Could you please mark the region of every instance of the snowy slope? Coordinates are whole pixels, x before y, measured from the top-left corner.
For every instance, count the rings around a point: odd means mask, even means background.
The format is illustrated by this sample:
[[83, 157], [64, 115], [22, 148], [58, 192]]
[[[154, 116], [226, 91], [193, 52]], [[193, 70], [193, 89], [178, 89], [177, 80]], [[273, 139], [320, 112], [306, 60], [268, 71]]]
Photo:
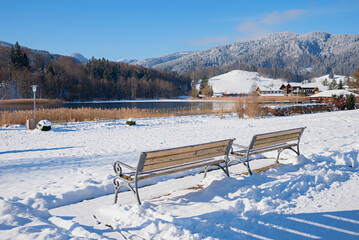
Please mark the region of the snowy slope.
[[329, 85], [334, 79], [338, 85], [341, 80], [344, 84], [345, 80], [345, 76], [341, 75], [334, 75], [334, 78], [332, 79], [329, 78], [329, 74], [325, 75], [323, 75], [323, 76], [311, 79], [311, 83], [313, 83], [318, 86], [318, 88], [322, 91], [328, 90], [328, 86], [324, 86], [323, 83], [326, 79]]
[[239, 70], [233, 70], [233, 71], [220, 75], [213, 77], [209, 79], [209, 83], [212, 87], [215, 93], [224, 93], [228, 94], [235, 93], [243, 93], [248, 94], [254, 88], [255, 91], [257, 87], [263, 88], [267, 88], [271, 87], [277, 89], [284, 83], [282, 80], [277, 80], [260, 76], [258, 73]]
[[[105, 122], [70, 123], [66, 126], [56, 125], [50, 132], [26, 131], [24, 125], [0, 129], [0, 209], [0, 239], [67, 239], [71, 238], [100, 239], [332, 239], [359, 239], [359, 227], [359, 131], [358, 125], [359, 110], [354, 110], [282, 117], [269, 117], [257, 119], [239, 119], [234, 115], [227, 115], [222, 119], [218, 116], [193, 116], [149, 119], [137, 119], [138, 125], [131, 127], [125, 126], [125, 121]], [[130, 192], [120, 192], [119, 205], [112, 205], [114, 196], [112, 182], [113, 174], [112, 163], [118, 159], [135, 166], [141, 151], [169, 148], [235, 137], [238, 144], [246, 145], [253, 134], [297, 127], [307, 126], [300, 145], [302, 155], [298, 158], [290, 151], [283, 151], [280, 162], [286, 164], [252, 176], [240, 175], [246, 170], [242, 165], [230, 166], [231, 178], [227, 178], [220, 170], [211, 171], [205, 180], [199, 170], [147, 180], [140, 182], [140, 194], [144, 204], [139, 208]], [[253, 168], [274, 164], [276, 152], [258, 156], [261, 160], [253, 161]], [[196, 189], [199, 183], [203, 188]]]
[[251, 66], [273, 67], [286, 69], [299, 74], [305, 72], [309, 69], [313, 72], [327, 72], [328, 67], [339, 70], [344, 73], [353, 71], [358, 62], [359, 44], [359, 35], [341, 34], [332, 34], [320, 31], [316, 31], [305, 34], [299, 34], [288, 32], [275, 33], [261, 38], [242, 42], [236, 42], [188, 54], [177, 58], [159, 59], [153, 58], [149, 61], [145, 60], [143, 62], [147, 63], [146, 67], [148, 67], [181, 73], [196, 69], [201, 69], [213, 66], [222, 66], [241, 63]]

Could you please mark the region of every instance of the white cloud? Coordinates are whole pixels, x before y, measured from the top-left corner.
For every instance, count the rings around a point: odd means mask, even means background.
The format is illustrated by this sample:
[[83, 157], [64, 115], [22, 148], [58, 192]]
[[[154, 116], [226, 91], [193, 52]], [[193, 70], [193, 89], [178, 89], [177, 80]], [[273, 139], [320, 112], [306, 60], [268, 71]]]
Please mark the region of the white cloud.
[[244, 41], [252, 39], [256, 39], [267, 35], [271, 33], [273, 33], [268, 29], [263, 26], [263, 25], [258, 22], [254, 21], [247, 21], [237, 26], [237, 31], [241, 33], [242, 36], [236, 38], [238, 39], [235, 40], [240, 41]]
[[261, 23], [267, 25], [276, 25], [284, 23], [288, 21], [297, 19], [301, 17], [307, 13], [307, 11], [302, 9], [292, 9], [282, 12], [274, 11], [274, 12], [267, 14], [261, 19]]
[[195, 45], [199, 45], [203, 46], [217, 44], [222, 44], [228, 42], [229, 38], [225, 36], [218, 36], [220, 37], [208, 38], [204, 38], [199, 40], [195, 40], [191, 41], [191, 44]]
[[256, 21], [245, 21], [237, 26], [236, 30], [242, 35], [237, 37], [237, 41], [243, 41], [251, 39], [254, 39], [265, 36], [269, 34], [275, 32], [270, 28], [273, 26], [283, 24], [286, 22], [295, 20], [300, 18], [305, 15], [308, 11], [301, 9], [292, 9], [282, 12], [275, 11], [271, 13], [266, 14], [262, 16]]

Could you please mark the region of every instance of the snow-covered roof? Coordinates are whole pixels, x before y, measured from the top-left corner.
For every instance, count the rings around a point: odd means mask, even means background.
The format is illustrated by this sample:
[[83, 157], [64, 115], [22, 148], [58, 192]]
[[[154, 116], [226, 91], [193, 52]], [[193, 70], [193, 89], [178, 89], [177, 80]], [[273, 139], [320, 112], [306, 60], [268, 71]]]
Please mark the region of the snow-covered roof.
[[345, 90], [341, 90], [343, 89], [339, 90], [329, 90], [318, 93], [311, 96], [312, 98], [319, 97], [332, 97], [334, 95], [338, 96], [340, 95], [344, 95], [344, 96], [352, 94], [356, 97], [358, 97], [359, 95], [349, 91]]
[[287, 83], [289, 84], [293, 87], [301, 87], [304, 85], [300, 82], [291, 82]]

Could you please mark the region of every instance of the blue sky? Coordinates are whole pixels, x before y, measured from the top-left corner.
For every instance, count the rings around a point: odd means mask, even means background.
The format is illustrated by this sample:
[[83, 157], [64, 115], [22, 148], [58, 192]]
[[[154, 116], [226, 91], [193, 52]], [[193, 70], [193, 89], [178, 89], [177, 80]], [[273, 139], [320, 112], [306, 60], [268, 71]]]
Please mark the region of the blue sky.
[[210, 0], [168, 0], [164, 1], [106, 0], [99, 1], [85, 0], [60, 1], [54, 0], [48, 1], [20, 1], [0, 0], [0, 40], [12, 43], [18, 41], [20, 45], [64, 55], [69, 55], [74, 52], [79, 52], [88, 58], [92, 57], [113, 60], [128, 58], [142, 59], [152, 57], [157, 57], [173, 52], [202, 50], [232, 42], [258, 38], [272, 33], [289, 31], [302, 34], [314, 31], [325, 31], [330, 33], [359, 34], [359, 0], [303, 0], [299, 1], [231, 0], [214, 1]]

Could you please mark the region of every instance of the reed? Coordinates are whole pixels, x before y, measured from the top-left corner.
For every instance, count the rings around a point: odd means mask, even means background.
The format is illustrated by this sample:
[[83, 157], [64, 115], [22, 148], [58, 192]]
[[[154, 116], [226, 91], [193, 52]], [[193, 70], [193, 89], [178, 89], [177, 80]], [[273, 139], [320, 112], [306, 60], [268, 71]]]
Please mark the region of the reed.
[[[147, 118], [164, 117], [209, 114], [223, 114], [232, 112], [231, 109], [222, 110], [204, 109], [188, 109], [166, 110], [153, 110], [149, 109], [127, 108], [107, 109], [81, 108], [77, 109], [61, 108], [56, 109], [40, 109], [36, 111], [37, 120], [42, 120], [44, 119], [52, 121], [66, 121], [70, 122], [89, 121], [95, 121], [101, 119], [117, 119], [115, 120], [133, 118]], [[32, 118], [34, 114], [32, 110], [20, 110], [16, 111], [0, 111], [0, 125], [3, 126], [9, 124], [18, 124], [25, 125], [27, 117]]]

